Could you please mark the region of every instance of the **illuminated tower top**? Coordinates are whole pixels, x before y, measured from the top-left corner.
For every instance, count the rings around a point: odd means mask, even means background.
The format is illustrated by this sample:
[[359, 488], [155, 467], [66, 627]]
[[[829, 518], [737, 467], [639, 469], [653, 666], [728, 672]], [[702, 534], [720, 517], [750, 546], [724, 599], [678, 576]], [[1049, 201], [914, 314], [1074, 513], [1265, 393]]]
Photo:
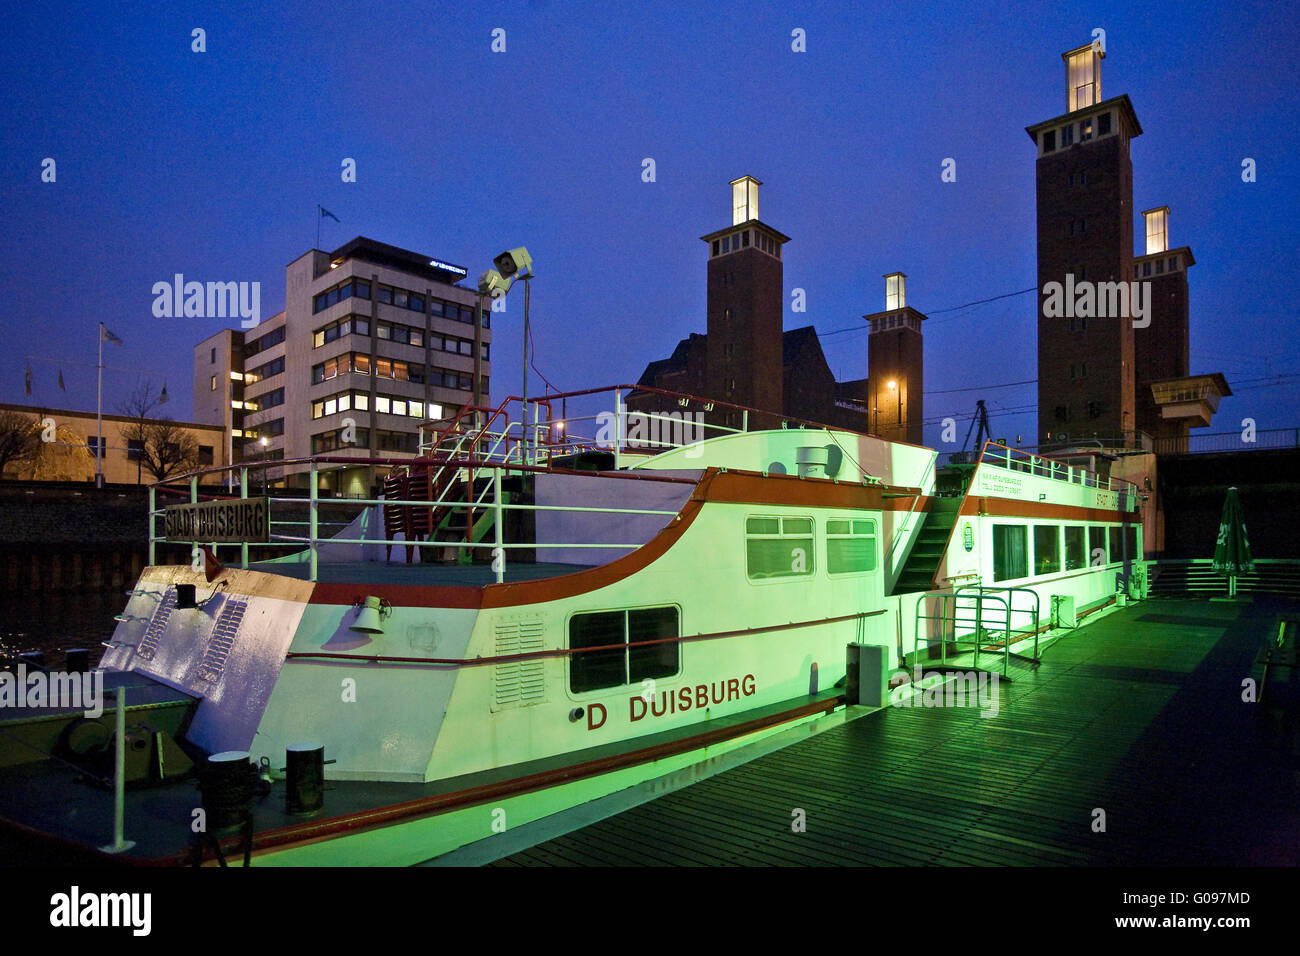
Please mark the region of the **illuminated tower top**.
[[761, 182], [747, 175], [730, 182], [732, 189], [733, 225], [741, 225], [751, 220], [759, 219], [758, 202], [758, 188]]
[[1143, 212], [1146, 239], [1145, 250], [1146, 255], [1158, 254], [1168, 251], [1168, 218], [1170, 210], [1168, 206], [1161, 206]]
[[1100, 61], [1106, 57], [1099, 44], [1095, 43], [1061, 54], [1066, 64], [1067, 80], [1067, 113], [1095, 105], [1102, 101], [1100, 69]]

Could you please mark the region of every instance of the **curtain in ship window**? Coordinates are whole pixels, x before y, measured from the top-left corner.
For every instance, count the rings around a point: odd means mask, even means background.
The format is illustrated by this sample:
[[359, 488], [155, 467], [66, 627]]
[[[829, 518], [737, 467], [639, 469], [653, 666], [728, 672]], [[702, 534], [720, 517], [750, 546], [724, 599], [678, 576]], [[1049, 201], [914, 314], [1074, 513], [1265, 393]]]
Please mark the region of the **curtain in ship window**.
[[812, 518], [755, 516], [746, 520], [746, 558], [747, 574], [751, 581], [779, 577], [811, 575], [814, 569]]
[[994, 560], [994, 581], [1005, 580], [1028, 576], [1027, 528], [1023, 526], [1005, 525], [993, 525]]

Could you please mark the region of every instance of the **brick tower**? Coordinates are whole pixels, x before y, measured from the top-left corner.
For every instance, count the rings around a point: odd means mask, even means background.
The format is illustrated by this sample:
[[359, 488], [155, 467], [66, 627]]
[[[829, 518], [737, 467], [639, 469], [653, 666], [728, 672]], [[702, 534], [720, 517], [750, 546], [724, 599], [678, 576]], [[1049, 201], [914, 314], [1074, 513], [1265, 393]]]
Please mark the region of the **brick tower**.
[[905, 273], [886, 274], [886, 311], [864, 316], [870, 327], [868, 343], [868, 387], [867, 406], [870, 433], [887, 439], [922, 445], [923, 407], [923, 340], [921, 325], [926, 316], [906, 304]]
[[1095, 43], [1063, 54], [1067, 77], [1067, 112], [1026, 129], [1037, 148], [1038, 370], [1038, 444], [1042, 446], [1094, 438], [1123, 441], [1135, 427], [1135, 377], [1134, 329], [1131, 317], [1047, 317], [1044, 308], [1048, 283], [1061, 283], [1068, 298], [1076, 283], [1127, 283], [1132, 277], [1133, 215], [1130, 141], [1142, 132], [1128, 95], [1102, 100], [1099, 66], [1105, 55]]
[[[733, 225], [701, 237], [708, 247], [707, 282], [707, 397], [776, 413], [771, 417], [751, 416], [750, 427], [776, 427], [783, 408], [783, 269], [780, 250], [790, 238], [761, 222], [758, 217], [758, 190], [761, 182], [747, 175], [732, 182]], [[717, 424], [741, 427], [740, 414], [719, 412], [709, 418]]]

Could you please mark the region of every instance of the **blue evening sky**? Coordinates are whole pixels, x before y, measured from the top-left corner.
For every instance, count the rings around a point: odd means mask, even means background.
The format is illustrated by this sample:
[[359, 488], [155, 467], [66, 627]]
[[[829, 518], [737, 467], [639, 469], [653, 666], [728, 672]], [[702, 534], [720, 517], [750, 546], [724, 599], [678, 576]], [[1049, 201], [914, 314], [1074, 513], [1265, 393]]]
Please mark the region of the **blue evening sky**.
[[[1, 44], [4, 307], [0, 400], [94, 410], [96, 323], [102, 319], [125, 343], [106, 352], [105, 410], [144, 376], [167, 382], [173, 417], [190, 419], [193, 345], [228, 324], [217, 319], [153, 318], [151, 285], [181, 272], [189, 279], [260, 281], [264, 318], [284, 306], [284, 265], [314, 245], [318, 202], [340, 217], [321, 228], [326, 250], [361, 234], [465, 266], [473, 279], [501, 249], [526, 244], [535, 259], [532, 307], [539, 370], [564, 390], [632, 380], [705, 320], [705, 233], [730, 225], [729, 180], [748, 173], [763, 181], [760, 218], [793, 238], [785, 249], [786, 329], [813, 323], [823, 339], [831, 370], [842, 379], [867, 375], [864, 315], [884, 308], [883, 273], [907, 272], [909, 304], [935, 316], [926, 325], [926, 419], [966, 415], [981, 396], [994, 414], [994, 434], [1034, 442], [1036, 387], [992, 387], [1036, 378], [1035, 296], [1026, 294], [959, 311], [939, 311], [1035, 285], [1034, 148], [1023, 128], [1065, 111], [1063, 52], [1106, 30], [1103, 96], [1130, 95], [1145, 134], [1133, 142], [1134, 211], [1169, 204], [1171, 244], [1191, 246], [1191, 372], [1223, 371], [1237, 394], [1225, 401], [1211, 431], [1230, 430], [1252, 416], [1260, 429], [1300, 425], [1300, 360], [1295, 351], [1300, 152], [1294, 71], [1298, 49], [1295, 10], [1285, 3], [909, 4], [753, 2], [733, 3], [498, 3], [21, 4], [10, 7]], [[521, 300], [494, 322], [493, 397], [519, 391]], [[207, 53], [190, 52], [192, 28], [206, 29]], [[789, 311], [792, 289], [806, 289], [807, 313]], [[341, 182], [343, 158], [356, 159], [358, 182]], [[57, 160], [57, 182], [41, 182], [43, 158]], [[945, 157], [957, 160], [957, 182], [940, 182]], [[806, 30], [807, 53], [791, 52], [793, 29]], [[1257, 182], [1241, 181], [1244, 157], [1257, 161]], [[506, 53], [489, 49], [496, 27], [506, 30]], [[645, 157], [656, 162], [656, 182], [641, 181]], [[22, 392], [29, 361], [34, 395]]]

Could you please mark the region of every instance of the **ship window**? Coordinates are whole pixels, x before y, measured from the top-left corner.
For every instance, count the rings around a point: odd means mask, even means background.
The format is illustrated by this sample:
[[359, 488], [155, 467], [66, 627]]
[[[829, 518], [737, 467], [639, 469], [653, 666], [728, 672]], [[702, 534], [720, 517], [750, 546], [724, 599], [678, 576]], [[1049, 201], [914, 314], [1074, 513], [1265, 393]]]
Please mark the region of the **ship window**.
[[1089, 563], [1094, 566], [1103, 566], [1106, 562], [1106, 532], [1104, 527], [1090, 527], [1088, 532], [1089, 542]]
[[811, 575], [814, 571], [812, 518], [802, 517], [755, 517], [746, 518], [746, 567], [749, 580], [763, 580], [773, 578]]
[[1120, 563], [1123, 559], [1123, 551], [1124, 543], [1122, 535], [1123, 531], [1122, 527], [1115, 527], [1113, 526], [1109, 528], [1109, 563]]
[[1027, 529], [1023, 526], [994, 524], [993, 529], [994, 563], [994, 581], [1025, 577], [1028, 575]]
[[1034, 530], [1034, 552], [1036, 573], [1041, 575], [1060, 571], [1061, 562], [1060, 553], [1060, 538], [1057, 525], [1035, 525]]
[[1124, 528], [1126, 540], [1126, 552], [1130, 560], [1139, 560], [1141, 556], [1138, 551], [1137, 528], [1135, 525], [1129, 525]]
[[827, 538], [826, 545], [828, 574], [847, 574], [873, 571], [876, 567], [876, 529], [874, 521], [861, 519], [845, 519], [828, 519], [826, 523]]
[[1087, 564], [1087, 545], [1085, 529], [1083, 526], [1068, 526], [1064, 528], [1065, 542], [1065, 570], [1074, 570], [1084, 568]]
[[679, 645], [675, 640], [632, 648], [626, 645], [678, 637], [678, 608], [672, 606], [631, 610], [574, 614], [569, 623], [570, 650], [582, 652], [570, 655], [570, 691], [577, 693], [630, 684], [639, 685], [643, 680], [670, 677], [679, 671]]

